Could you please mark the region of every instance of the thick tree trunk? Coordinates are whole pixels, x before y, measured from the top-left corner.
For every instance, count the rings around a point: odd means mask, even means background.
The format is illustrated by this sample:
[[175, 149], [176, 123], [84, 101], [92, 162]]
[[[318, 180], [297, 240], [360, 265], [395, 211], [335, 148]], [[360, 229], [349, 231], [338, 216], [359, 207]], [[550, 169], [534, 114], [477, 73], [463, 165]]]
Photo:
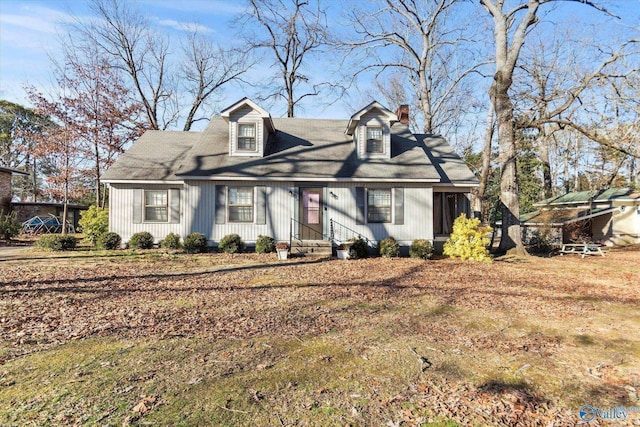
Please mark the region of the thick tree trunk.
[[502, 231], [499, 249], [503, 252], [514, 253], [520, 255], [527, 255], [522, 241], [519, 214], [518, 186], [516, 176], [517, 154], [515, 139], [515, 132], [513, 120], [513, 105], [507, 91], [511, 84], [511, 77], [504, 75], [498, 70], [491, 89], [491, 95], [494, 100], [499, 139], [501, 179], [501, 200], [503, 205], [502, 218]]

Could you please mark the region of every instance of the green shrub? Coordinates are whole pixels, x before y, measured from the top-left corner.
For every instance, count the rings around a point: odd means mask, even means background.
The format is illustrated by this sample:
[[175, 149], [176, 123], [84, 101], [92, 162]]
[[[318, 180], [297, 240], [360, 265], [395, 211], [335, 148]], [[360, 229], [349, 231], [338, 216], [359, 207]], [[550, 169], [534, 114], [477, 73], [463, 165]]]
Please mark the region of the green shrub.
[[179, 249], [181, 248], [180, 237], [178, 234], [173, 233], [169, 233], [161, 242], [161, 247], [167, 249]]
[[490, 241], [487, 234], [492, 230], [491, 227], [484, 227], [480, 226], [480, 220], [476, 218], [472, 218], [468, 219], [465, 214], [461, 214], [454, 222], [453, 227], [453, 232], [450, 237], [444, 245], [444, 255], [459, 258], [463, 260], [470, 260], [492, 262], [487, 246]]
[[197, 253], [205, 253], [208, 251], [207, 246], [207, 240], [204, 234], [195, 232], [186, 236], [184, 240], [183, 247], [186, 253], [194, 254]]
[[8, 241], [13, 237], [17, 236], [21, 229], [21, 224], [17, 221], [16, 216], [16, 212], [12, 212], [5, 214], [0, 209], [0, 238]]
[[112, 250], [119, 249], [122, 241], [120, 235], [114, 232], [108, 232], [101, 235], [98, 240], [98, 247], [108, 250]]
[[409, 249], [409, 253], [411, 258], [430, 259], [433, 254], [433, 247], [432, 243], [428, 240], [424, 239], [415, 239], [412, 243]]
[[245, 246], [243, 242], [238, 234], [232, 234], [224, 236], [220, 241], [219, 244], [219, 251], [227, 253], [240, 253], [244, 251]]
[[66, 251], [75, 249], [77, 245], [77, 240], [74, 236], [64, 235], [44, 235], [36, 241], [36, 247], [42, 249], [46, 249], [56, 251]]
[[133, 234], [129, 242], [129, 248], [134, 249], [151, 249], [154, 244], [154, 237], [150, 233], [145, 231], [146, 232], [140, 232]]
[[108, 210], [94, 206], [90, 206], [86, 211], [81, 212], [81, 217], [78, 222], [82, 229], [82, 232], [86, 238], [92, 245], [96, 245], [100, 236], [108, 231]]
[[256, 253], [271, 253], [276, 251], [275, 243], [275, 239], [269, 236], [259, 235], [257, 240], [255, 249]]
[[378, 252], [380, 256], [387, 257], [395, 257], [399, 256], [399, 245], [396, 240], [392, 237], [387, 237], [387, 238], [380, 240], [378, 244]]
[[349, 257], [354, 259], [369, 258], [369, 249], [366, 241], [361, 237], [352, 238], [348, 241], [354, 243], [350, 247], [349, 253]]

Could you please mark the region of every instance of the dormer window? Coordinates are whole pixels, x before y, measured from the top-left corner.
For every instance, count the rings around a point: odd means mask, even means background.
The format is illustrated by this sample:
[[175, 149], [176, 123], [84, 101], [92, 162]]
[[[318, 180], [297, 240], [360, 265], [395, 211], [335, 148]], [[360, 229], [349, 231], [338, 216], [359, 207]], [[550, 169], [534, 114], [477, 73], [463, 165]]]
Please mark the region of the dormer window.
[[383, 135], [383, 131], [382, 127], [376, 126], [367, 126], [366, 130], [367, 140], [366, 145], [366, 149], [367, 153], [384, 153]]
[[239, 123], [238, 126], [238, 134], [237, 149], [240, 151], [256, 151], [256, 128], [255, 124]]
[[229, 156], [260, 157], [264, 156], [267, 151], [267, 144], [270, 138], [276, 131], [272, 120], [270, 114], [248, 98], [244, 98], [220, 112], [221, 117], [227, 121], [229, 126]]

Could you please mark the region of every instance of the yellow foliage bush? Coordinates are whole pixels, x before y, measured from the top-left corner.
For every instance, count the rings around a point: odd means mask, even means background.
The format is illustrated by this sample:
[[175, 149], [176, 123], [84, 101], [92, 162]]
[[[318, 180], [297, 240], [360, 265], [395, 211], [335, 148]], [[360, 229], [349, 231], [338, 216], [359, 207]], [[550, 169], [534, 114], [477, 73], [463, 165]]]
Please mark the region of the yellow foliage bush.
[[459, 258], [463, 260], [469, 260], [491, 262], [492, 260], [489, 254], [487, 247], [490, 241], [488, 234], [492, 231], [492, 227], [484, 227], [480, 226], [480, 220], [476, 218], [469, 218], [463, 213], [454, 221], [453, 228], [453, 232], [450, 237], [444, 245], [444, 255]]

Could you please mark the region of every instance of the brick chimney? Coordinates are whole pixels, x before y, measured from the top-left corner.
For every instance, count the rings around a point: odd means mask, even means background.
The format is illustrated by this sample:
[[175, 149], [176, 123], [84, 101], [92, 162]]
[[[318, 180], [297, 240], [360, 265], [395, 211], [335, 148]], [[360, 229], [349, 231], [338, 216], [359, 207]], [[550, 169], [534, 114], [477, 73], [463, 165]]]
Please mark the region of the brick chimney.
[[401, 123], [407, 125], [408, 125], [410, 120], [409, 117], [409, 105], [405, 104], [401, 104], [403, 105], [400, 105], [396, 113], [400, 122]]

